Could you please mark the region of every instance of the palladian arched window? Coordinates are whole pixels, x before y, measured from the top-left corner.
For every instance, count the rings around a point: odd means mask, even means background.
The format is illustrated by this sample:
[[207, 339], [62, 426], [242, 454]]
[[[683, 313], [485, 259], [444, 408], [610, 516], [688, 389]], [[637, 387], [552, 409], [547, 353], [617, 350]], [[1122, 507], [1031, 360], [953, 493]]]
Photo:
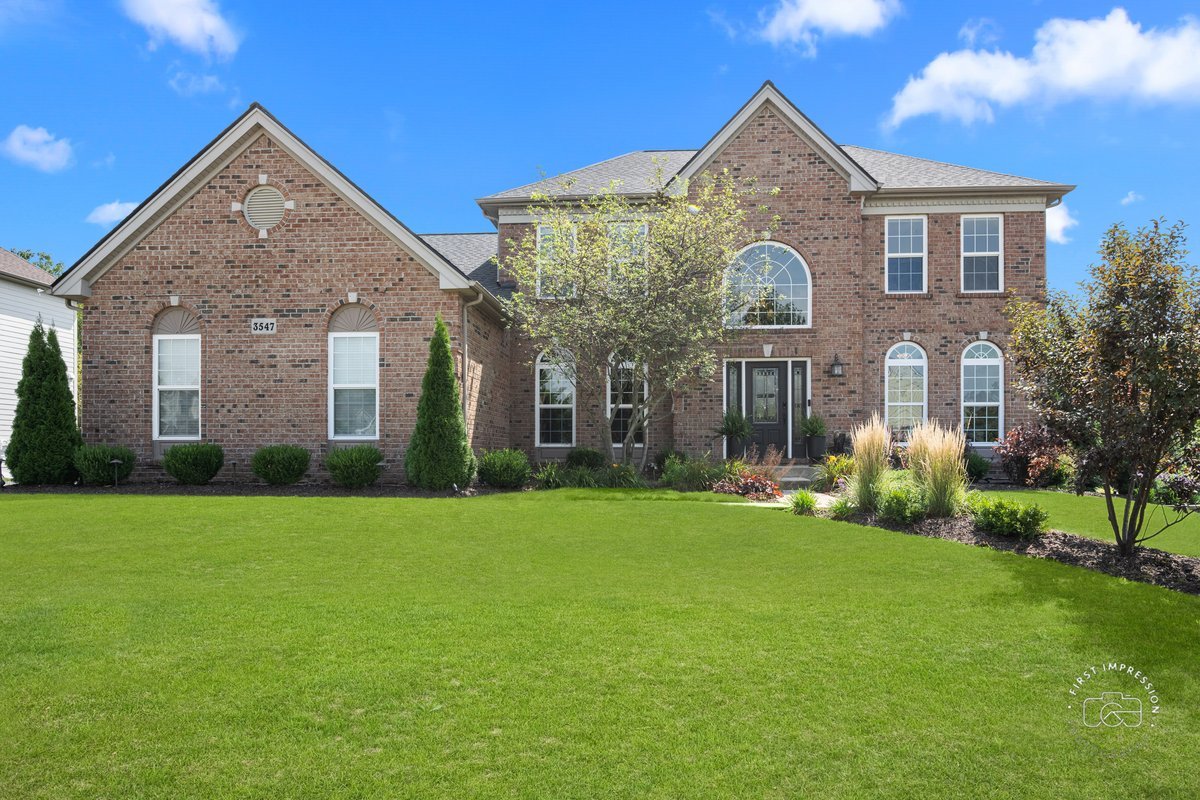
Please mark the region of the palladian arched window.
[[779, 242], [761, 242], [745, 248], [727, 270], [728, 304], [728, 325], [732, 327], [811, 327], [811, 275], [806, 262], [795, 250]]
[[201, 433], [201, 338], [199, 320], [190, 310], [176, 306], [165, 310], [155, 318], [152, 328], [153, 420], [153, 439], [165, 441], [180, 441], [199, 440]]
[[373, 312], [364, 305], [353, 303], [340, 307], [330, 318], [328, 347], [329, 352], [328, 421], [330, 439], [374, 440], [379, 438], [379, 336], [377, 321]]
[[927, 359], [924, 350], [911, 342], [902, 342], [892, 347], [887, 353], [885, 369], [885, 408], [886, 422], [896, 439], [905, 440], [914, 427], [926, 419], [927, 413]]
[[978, 444], [993, 444], [1003, 436], [1003, 361], [999, 348], [987, 341], [979, 341], [971, 344], [965, 349], [962, 358], [962, 425], [967, 441]]

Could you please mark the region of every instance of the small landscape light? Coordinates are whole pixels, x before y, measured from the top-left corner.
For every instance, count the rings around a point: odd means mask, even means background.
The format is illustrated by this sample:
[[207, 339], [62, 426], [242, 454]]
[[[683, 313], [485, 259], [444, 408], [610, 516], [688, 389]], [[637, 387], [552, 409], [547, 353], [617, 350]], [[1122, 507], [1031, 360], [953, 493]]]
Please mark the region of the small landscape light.
[[119, 467], [123, 464], [123, 460], [119, 458], [112, 458], [109, 463], [113, 466], [114, 473], [114, 480], [113, 485], [115, 488], [118, 484]]

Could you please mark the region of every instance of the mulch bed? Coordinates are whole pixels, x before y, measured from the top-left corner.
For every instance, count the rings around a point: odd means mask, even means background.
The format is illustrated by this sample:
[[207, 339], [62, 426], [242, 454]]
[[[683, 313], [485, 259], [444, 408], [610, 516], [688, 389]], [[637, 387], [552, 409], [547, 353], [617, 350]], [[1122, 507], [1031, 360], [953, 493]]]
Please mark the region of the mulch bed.
[[312, 497], [352, 497], [435, 498], [476, 496], [496, 493], [498, 491], [485, 486], [474, 485], [456, 494], [451, 491], [429, 491], [398, 484], [379, 484], [359, 489], [344, 489], [330, 483], [306, 483], [277, 487], [259, 483], [216, 483], [200, 486], [188, 486], [165, 482], [146, 483], [138, 482], [117, 486], [24, 486], [9, 484], [0, 491], [0, 495], [37, 494], [143, 495]]
[[978, 530], [970, 518], [923, 520], [904, 532], [1012, 552], [1037, 558], [1045, 558], [1126, 579], [1155, 585], [1190, 594], [1200, 594], [1200, 558], [1186, 556], [1140, 546], [1130, 558], [1122, 557], [1113, 543], [1057, 531], [1051, 531], [1034, 540], [1023, 540], [999, 536]]

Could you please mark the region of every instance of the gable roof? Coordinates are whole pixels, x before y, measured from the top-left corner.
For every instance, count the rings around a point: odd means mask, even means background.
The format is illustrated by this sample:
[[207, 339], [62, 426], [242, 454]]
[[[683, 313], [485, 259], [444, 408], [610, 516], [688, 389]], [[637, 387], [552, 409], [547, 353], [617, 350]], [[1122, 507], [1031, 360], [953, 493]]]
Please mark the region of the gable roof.
[[258, 103], [253, 103], [246, 111], [144, 201], [74, 264], [54, 285], [54, 294], [80, 299], [90, 296], [90, 283], [98, 278], [235, 157], [264, 133], [399, 244], [408, 250], [438, 278], [441, 288], [451, 290], [475, 288], [467, 275], [419, 237], [330, 163], [314, 151]]
[[421, 238], [441, 253], [457, 267], [498, 299], [511, 294], [511, 288], [503, 286], [499, 283], [498, 268], [498, 253], [499, 235], [494, 232], [477, 233], [421, 234]]
[[34, 266], [24, 259], [5, 249], [0, 247], [0, 278], [6, 278], [16, 282], [35, 287], [50, 287], [56, 279], [47, 272]]

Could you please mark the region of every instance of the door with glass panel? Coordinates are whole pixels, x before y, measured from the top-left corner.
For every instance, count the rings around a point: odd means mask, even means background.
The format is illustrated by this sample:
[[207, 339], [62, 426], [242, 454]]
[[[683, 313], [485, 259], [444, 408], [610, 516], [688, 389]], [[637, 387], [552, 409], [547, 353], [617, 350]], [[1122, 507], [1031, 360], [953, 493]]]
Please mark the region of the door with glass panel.
[[773, 446], [786, 456], [788, 449], [788, 416], [791, 412], [789, 401], [789, 378], [787, 362], [746, 362], [744, 383], [745, 389], [745, 414], [752, 427], [751, 443], [758, 447], [760, 453]]

